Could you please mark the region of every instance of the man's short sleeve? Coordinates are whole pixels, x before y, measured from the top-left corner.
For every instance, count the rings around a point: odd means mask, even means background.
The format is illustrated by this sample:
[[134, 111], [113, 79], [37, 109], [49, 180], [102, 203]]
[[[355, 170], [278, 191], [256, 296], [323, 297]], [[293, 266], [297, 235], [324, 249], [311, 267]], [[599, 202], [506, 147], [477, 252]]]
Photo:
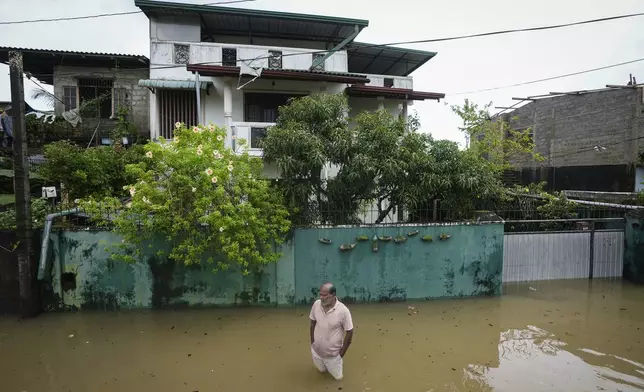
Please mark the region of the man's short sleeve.
[[317, 300], [313, 305], [310, 312], [309, 316], [310, 320], [315, 321], [316, 321], [315, 312], [315, 308], [317, 304]]
[[352, 321], [352, 317], [350, 312], [348, 308], [345, 307], [344, 315], [342, 323], [342, 325], [345, 331], [348, 331], [353, 330], [354, 326]]

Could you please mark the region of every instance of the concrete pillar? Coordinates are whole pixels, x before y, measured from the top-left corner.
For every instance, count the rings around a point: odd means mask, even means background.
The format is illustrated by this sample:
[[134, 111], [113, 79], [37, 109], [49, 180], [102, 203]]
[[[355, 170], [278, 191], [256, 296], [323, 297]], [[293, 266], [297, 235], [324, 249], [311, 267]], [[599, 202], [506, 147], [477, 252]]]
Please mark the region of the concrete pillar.
[[150, 138], [153, 140], [158, 139], [159, 135], [159, 127], [158, 120], [159, 118], [157, 106], [157, 97], [155, 93], [150, 90], [146, 89], [149, 97], [149, 120]]
[[407, 101], [403, 101], [402, 106], [402, 112], [401, 114], [406, 125], [408, 122], [408, 103]]
[[231, 148], [233, 144], [232, 141], [233, 109], [232, 84], [231, 78], [225, 78], [224, 81], [223, 97], [224, 99], [224, 125], [227, 130], [226, 143], [226, 147]]

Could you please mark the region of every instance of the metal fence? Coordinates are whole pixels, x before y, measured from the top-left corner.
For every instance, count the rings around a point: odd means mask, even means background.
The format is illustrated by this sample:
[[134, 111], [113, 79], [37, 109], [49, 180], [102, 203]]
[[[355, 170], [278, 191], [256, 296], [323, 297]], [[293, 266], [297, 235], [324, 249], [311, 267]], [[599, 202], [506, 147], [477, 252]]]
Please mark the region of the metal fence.
[[[515, 282], [566, 279], [622, 277], [624, 246], [624, 228], [601, 230], [595, 229], [596, 222], [590, 221], [588, 230], [517, 232], [506, 232], [504, 238], [503, 282]], [[610, 220], [614, 224], [619, 222]]]

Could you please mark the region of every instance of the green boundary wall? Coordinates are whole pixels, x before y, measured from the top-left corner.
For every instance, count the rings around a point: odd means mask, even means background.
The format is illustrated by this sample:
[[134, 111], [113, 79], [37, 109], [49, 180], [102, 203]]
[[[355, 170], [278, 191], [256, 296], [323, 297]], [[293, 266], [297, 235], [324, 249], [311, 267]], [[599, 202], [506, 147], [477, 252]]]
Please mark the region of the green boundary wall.
[[[52, 233], [46, 273], [47, 279], [46, 310], [93, 309], [107, 310], [147, 308], [264, 305], [268, 306], [310, 304], [317, 296], [317, 290], [322, 282], [331, 281], [336, 285], [339, 297], [345, 302], [381, 302], [452, 297], [487, 296], [501, 294], [503, 254], [503, 223], [498, 223], [473, 224], [408, 225], [375, 227], [321, 227], [296, 229], [290, 239], [280, 249], [282, 256], [277, 263], [265, 266], [261, 271], [244, 277], [235, 268], [214, 273], [208, 264], [187, 266], [155, 255], [158, 250], [168, 246], [163, 240], [148, 245], [137, 263], [127, 263], [111, 259], [109, 249], [123, 240], [118, 234], [105, 231], [60, 231]], [[378, 251], [373, 250], [373, 237], [406, 237], [403, 243], [378, 241]], [[344, 252], [339, 248], [343, 244], [356, 244], [355, 248]], [[433, 242], [423, 241], [423, 236], [432, 236]], [[450, 235], [448, 240], [440, 240], [440, 234]], [[357, 241], [364, 235], [369, 240]]]

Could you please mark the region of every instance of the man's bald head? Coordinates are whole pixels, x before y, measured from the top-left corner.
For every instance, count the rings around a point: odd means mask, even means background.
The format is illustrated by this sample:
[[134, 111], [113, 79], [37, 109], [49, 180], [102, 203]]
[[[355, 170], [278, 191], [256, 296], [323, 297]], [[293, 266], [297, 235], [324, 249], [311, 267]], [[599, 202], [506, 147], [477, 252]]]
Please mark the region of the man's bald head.
[[323, 305], [329, 305], [335, 303], [336, 295], [336, 289], [334, 285], [330, 282], [326, 282], [320, 286], [319, 295]]

